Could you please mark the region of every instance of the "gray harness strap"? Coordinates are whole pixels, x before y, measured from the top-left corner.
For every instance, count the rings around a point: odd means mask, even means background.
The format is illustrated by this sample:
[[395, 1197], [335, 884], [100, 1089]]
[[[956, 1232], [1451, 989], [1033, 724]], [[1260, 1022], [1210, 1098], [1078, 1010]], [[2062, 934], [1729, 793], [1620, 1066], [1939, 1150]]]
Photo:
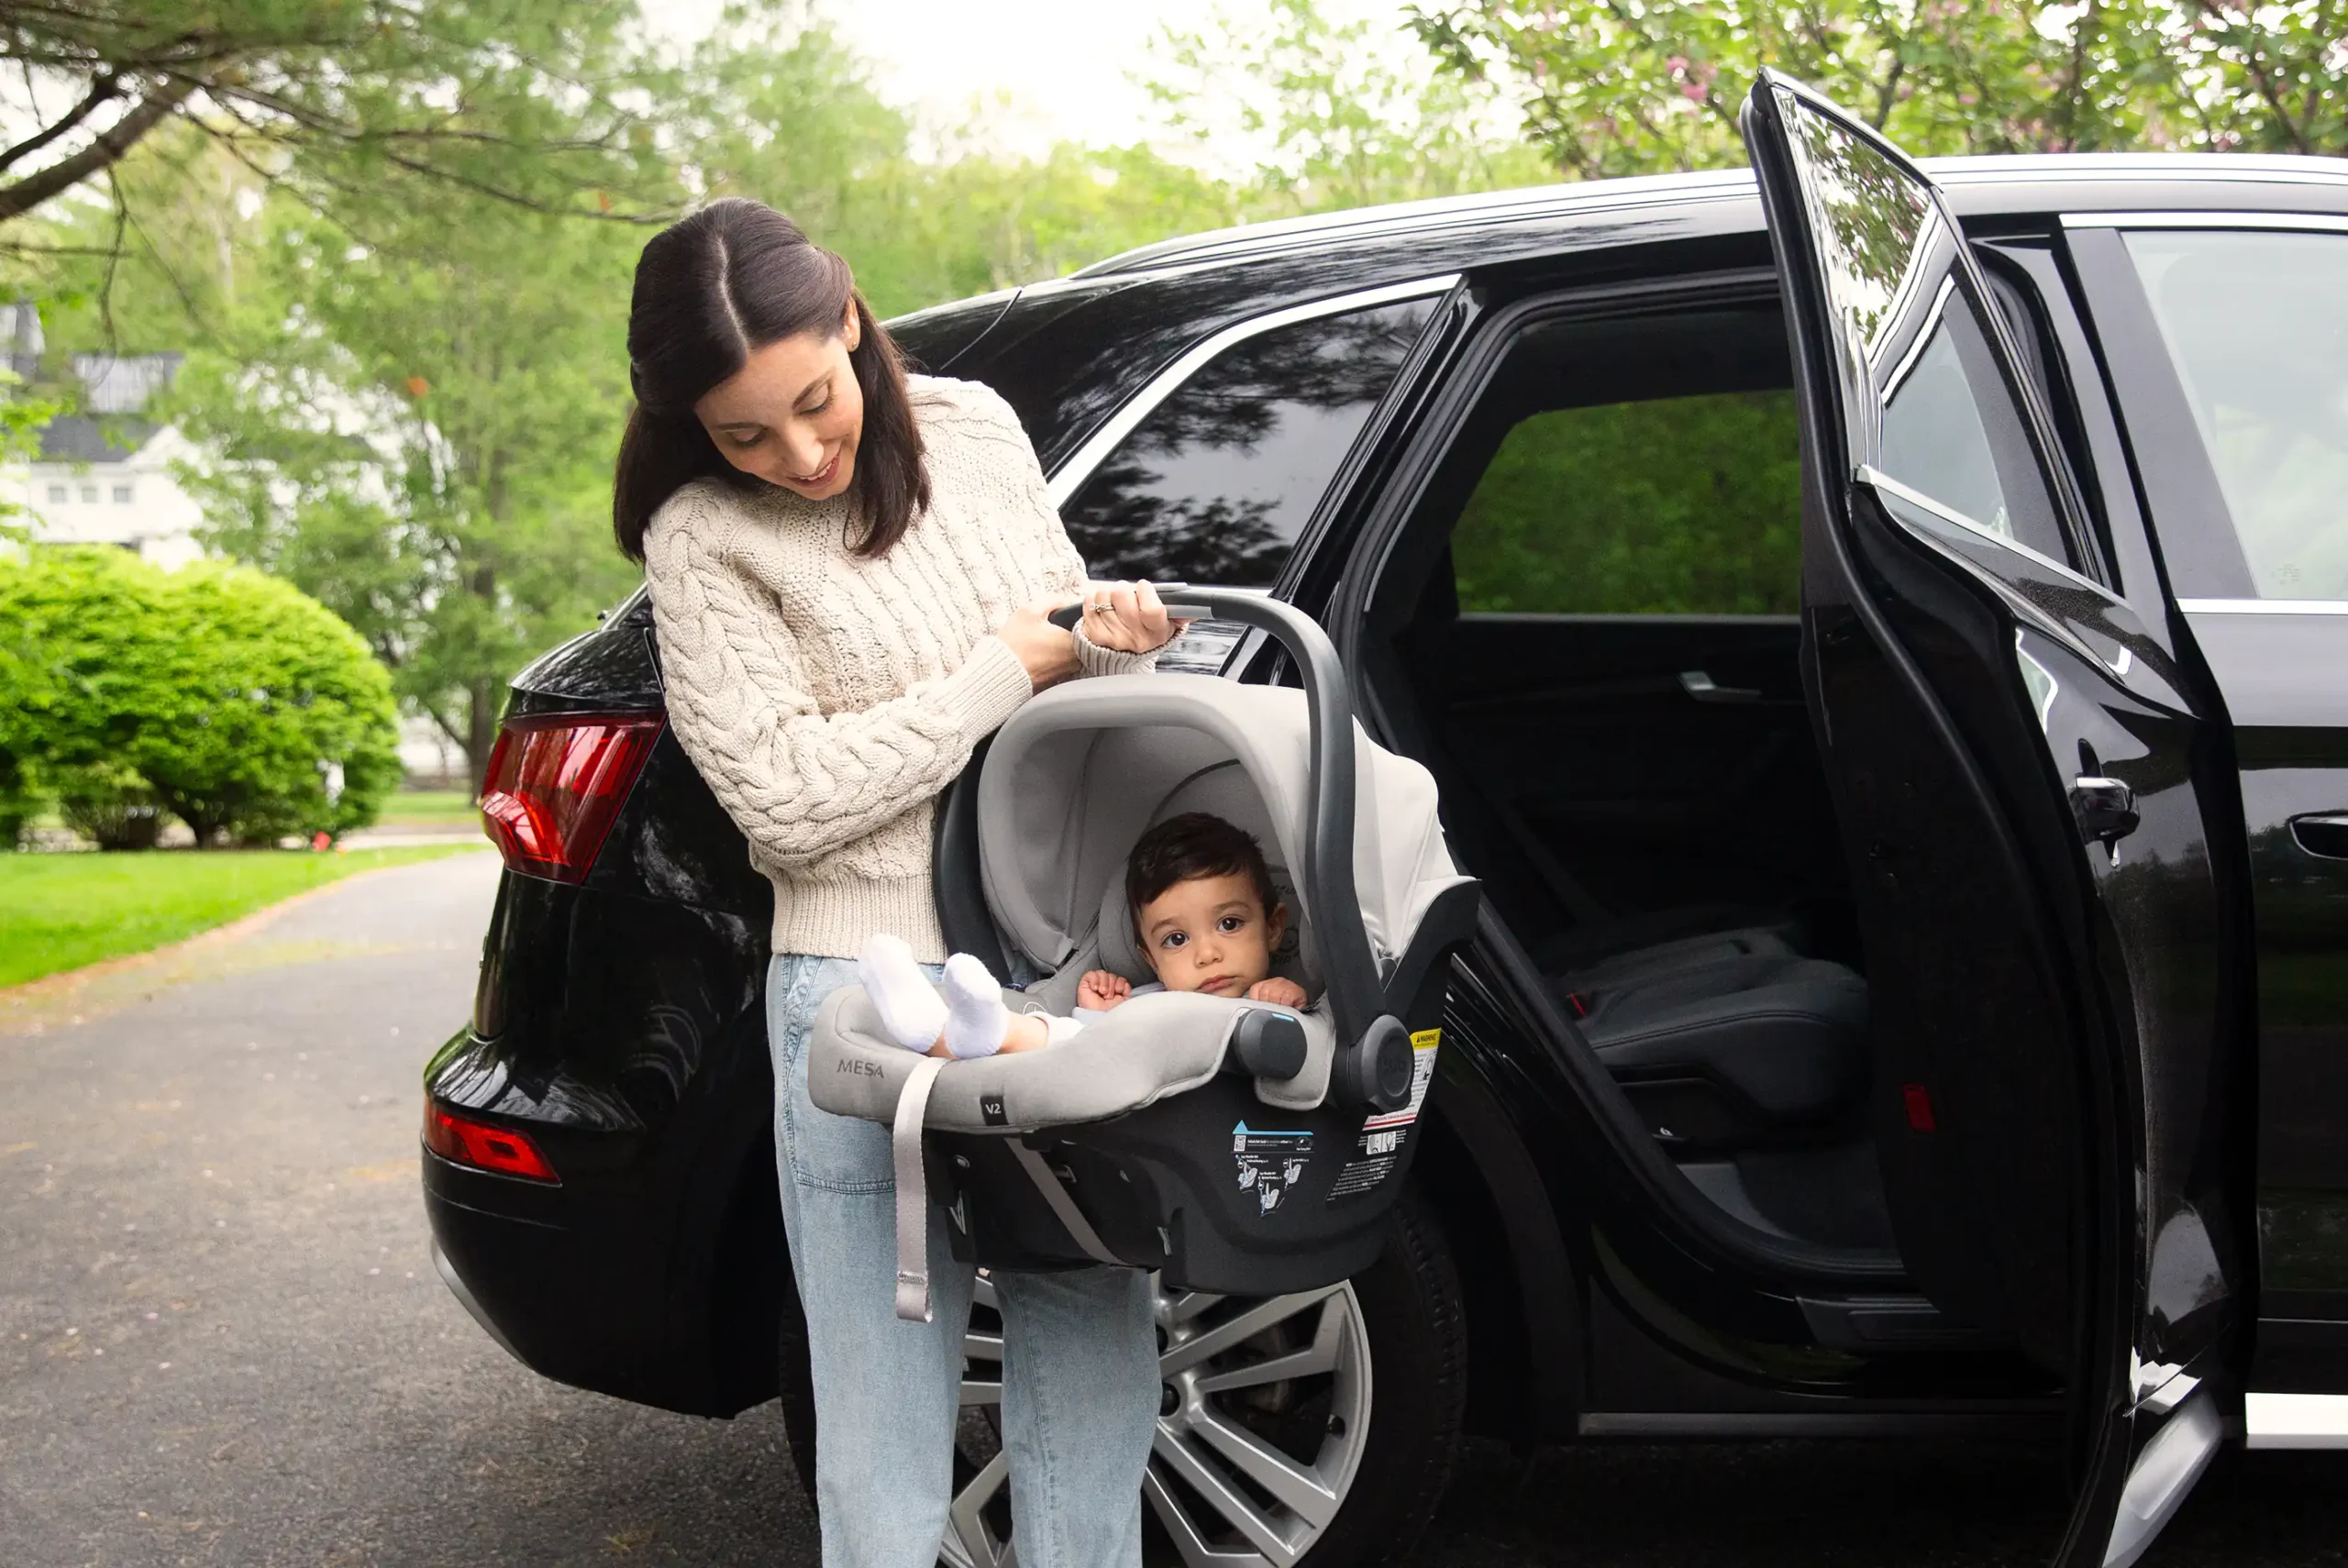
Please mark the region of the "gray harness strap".
[[927, 1099], [946, 1059], [925, 1056], [914, 1065], [901, 1090], [891, 1134], [895, 1192], [897, 1250], [895, 1311], [900, 1320], [926, 1323], [932, 1320], [926, 1236], [927, 1203], [922, 1142]]
[[1015, 1136], [1006, 1139], [1008, 1146], [1080, 1248], [1097, 1262], [1113, 1266], [1125, 1266], [1124, 1262], [1108, 1250], [1090, 1222], [1039, 1154]]

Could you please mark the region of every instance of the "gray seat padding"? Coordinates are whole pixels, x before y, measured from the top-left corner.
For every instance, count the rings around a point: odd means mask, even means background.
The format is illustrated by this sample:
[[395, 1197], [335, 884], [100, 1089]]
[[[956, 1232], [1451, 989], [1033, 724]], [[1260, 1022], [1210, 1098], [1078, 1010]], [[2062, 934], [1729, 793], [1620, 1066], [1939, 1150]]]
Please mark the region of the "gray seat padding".
[[1698, 1080], [1725, 1091], [1728, 1122], [1713, 1128], [1715, 1137], [1748, 1132], [1758, 1139], [1832, 1124], [1859, 1101], [1869, 1077], [1866, 982], [1838, 964], [1800, 957], [1776, 942], [1754, 943], [1730, 933], [1727, 938], [1701, 938], [1611, 960], [1557, 981], [1562, 999], [1603, 1063], [1625, 1083]]
[[[947, 1063], [930, 1092], [925, 1122], [934, 1130], [971, 1132], [1020, 1132], [1114, 1117], [1203, 1084], [1222, 1067], [1232, 1030], [1245, 1012], [1262, 1005], [1201, 993], [1159, 992], [1133, 998], [1095, 1020], [1067, 1043], [1048, 1049]], [[810, 1097], [820, 1110], [885, 1122], [892, 1120], [903, 1083], [923, 1056], [890, 1043], [866, 990], [851, 984], [835, 992], [820, 1008], [809, 1063]], [[1324, 1014], [1301, 1014], [1324, 1088], [1335, 1038]], [[1021, 1011], [1031, 999], [1006, 990], [1005, 1004]]]

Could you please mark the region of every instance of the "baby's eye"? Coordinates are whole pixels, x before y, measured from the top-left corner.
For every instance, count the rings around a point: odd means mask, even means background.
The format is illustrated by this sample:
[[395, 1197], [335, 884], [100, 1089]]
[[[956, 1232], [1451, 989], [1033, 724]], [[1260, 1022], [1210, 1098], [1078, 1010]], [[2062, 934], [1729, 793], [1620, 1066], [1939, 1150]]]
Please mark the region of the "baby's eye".
[[1161, 945], [1168, 949], [1178, 948], [1187, 944], [1187, 933], [1177, 932], [1168, 933], [1162, 939]]
[[1237, 915], [1227, 915], [1218, 919], [1217, 927], [1219, 932], [1228, 934], [1244, 928], [1247, 922], [1246, 917]]

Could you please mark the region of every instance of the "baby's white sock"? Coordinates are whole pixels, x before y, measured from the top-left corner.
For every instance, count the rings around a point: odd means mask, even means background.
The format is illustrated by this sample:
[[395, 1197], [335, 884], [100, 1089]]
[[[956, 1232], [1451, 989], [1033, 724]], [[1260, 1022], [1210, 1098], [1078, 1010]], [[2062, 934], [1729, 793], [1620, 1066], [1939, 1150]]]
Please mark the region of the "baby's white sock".
[[944, 980], [947, 1016], [943, 1037], [949, 1053], [959, 1060], [993, 1055], [1001, 1049], [1009, 1028], [1010, 1016], [996, 981], [981, 961], [968, 954], [955, 954], [947, 960]]
[[923, 974], [905, 941], [892, 935], [878, 933], [868, 939], [858, 958], [858, 977], [879, 1011], [884, 1031], [899, 1046], [925, 1053], [937, 1042], [949, 1019], [947, 1002]]

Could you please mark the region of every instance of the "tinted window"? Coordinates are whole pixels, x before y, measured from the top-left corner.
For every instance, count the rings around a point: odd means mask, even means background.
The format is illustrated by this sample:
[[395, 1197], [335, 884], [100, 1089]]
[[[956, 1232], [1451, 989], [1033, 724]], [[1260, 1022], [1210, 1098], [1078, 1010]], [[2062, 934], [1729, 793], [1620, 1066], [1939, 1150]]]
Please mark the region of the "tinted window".
[[2069, 564], [2070, 555], [2020, 412], [2007, 388], [1977, 315], [1964, 293], [1951, 288], [1928, 332], [1886, 381], [1877, 466], [1894, 479], [1986, 528], [2027, 545], [2047, 557]]
[[1793, 613], [1799, 611], [1800, 449], [1793, 394], [1780, 391], [1696, 395], [1540, 413], [1513, 425], [1475, 487], [1451, 536], [1458, 600], [1462, 611], [1558, 613]]
[[1069, 532], [1095, 578], [1151, 579], [1270, 587], [1343, 457], [1425, 324], [1435, 302], [1426, 299], [1307, 321], [1247, 338], [1216, 358], [1170, 395], [1106, 458], [1062, 510]]
[[2348, 235], [2255, 232], [2134, 232], [2125, 236], [2220, 481], [2259, 598], [2348, 601]]

